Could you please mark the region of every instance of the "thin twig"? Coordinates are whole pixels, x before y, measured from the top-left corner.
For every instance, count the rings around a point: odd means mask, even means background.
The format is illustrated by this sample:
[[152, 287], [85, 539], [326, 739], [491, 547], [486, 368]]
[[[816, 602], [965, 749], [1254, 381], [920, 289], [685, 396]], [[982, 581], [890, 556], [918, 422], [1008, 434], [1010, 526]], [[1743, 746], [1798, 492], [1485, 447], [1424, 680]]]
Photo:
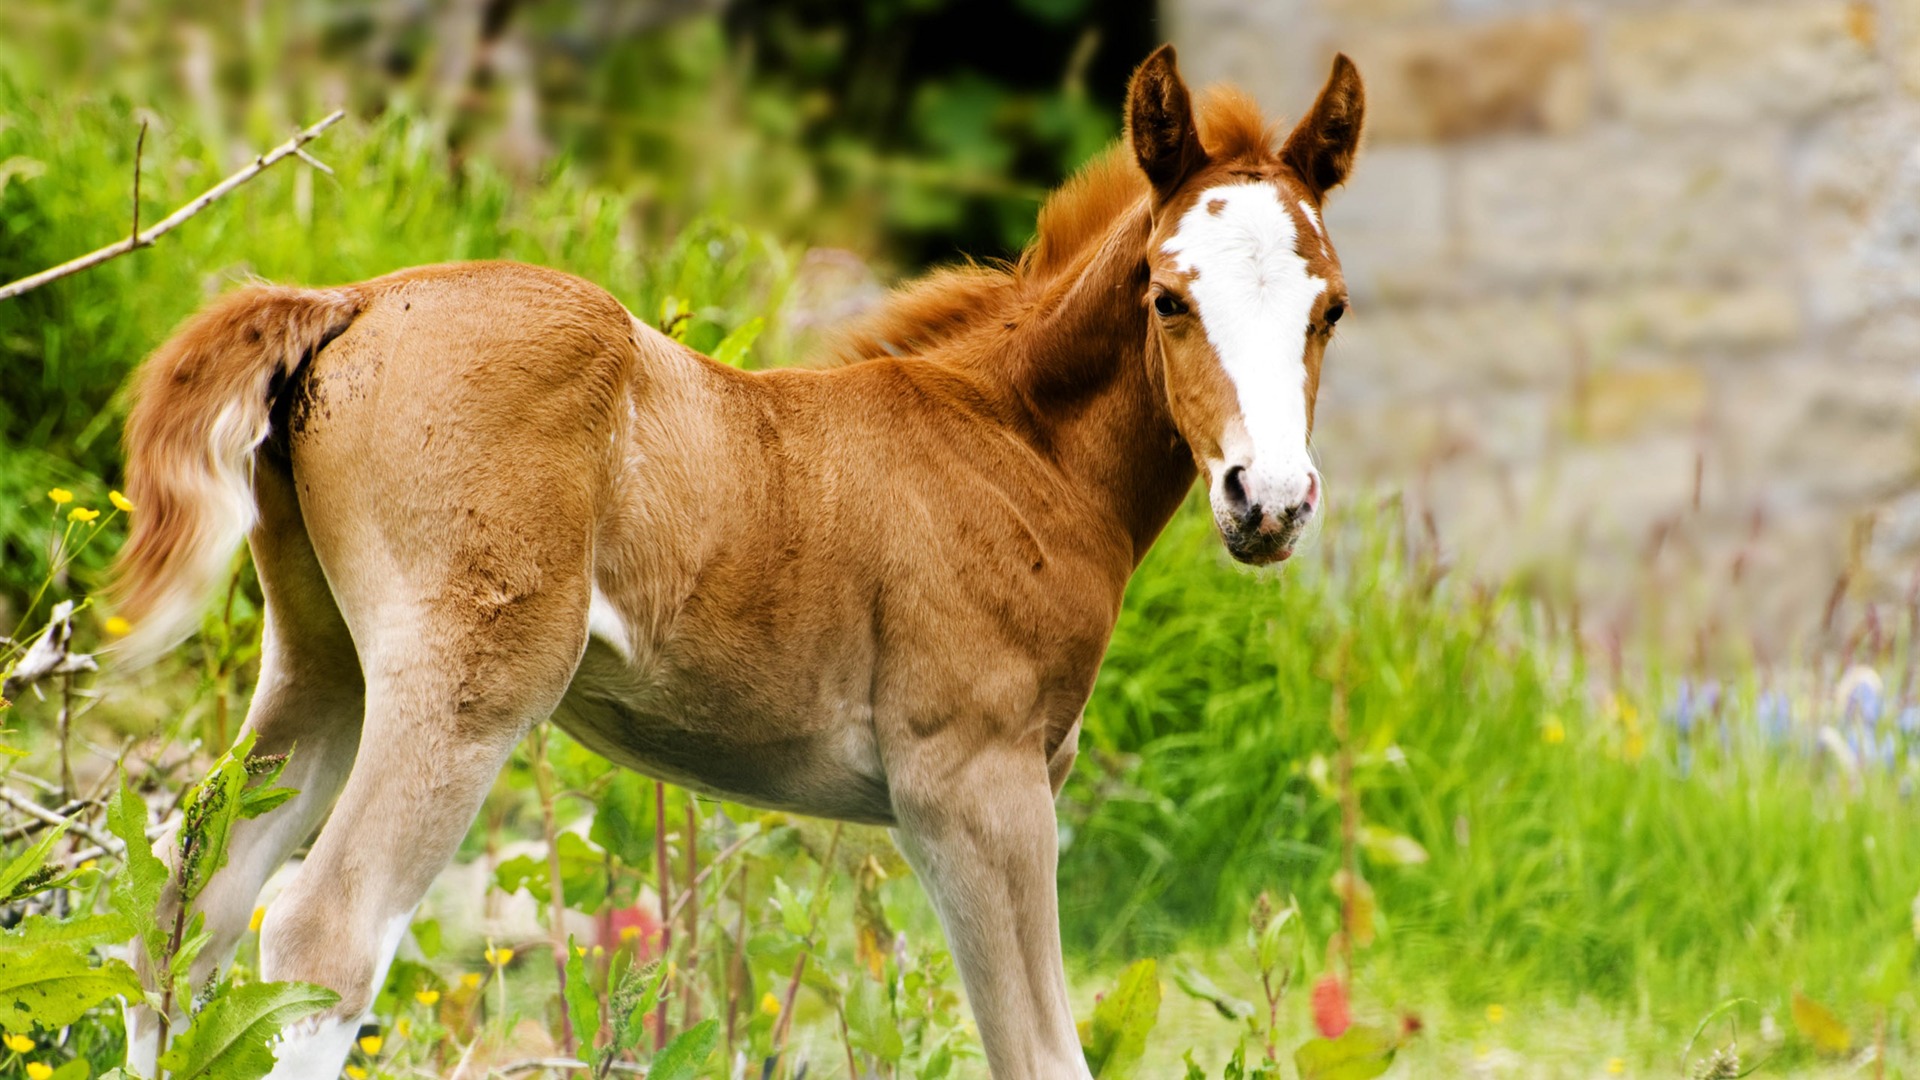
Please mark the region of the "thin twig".
[[[670, 909], [672, 884], [667, 842], [667, 813], [664, 781], [655, 780], [655, 823], [656, 889], [658, 904], [663, 916], [660, 933], [660, 957], [662, 961], [671, 962], [673, 939], [671, 921], [664, 917]], [[663, 1049], [667, 1041], [668, 1001], [663, 994], [656, 1008], [654, 1032], [655, 1051]]]
[[139, 223], [140, 219], [140, 192], [141, 170], [145, 138], [148, 130], [148, 120], [143, 119], [137, 139], [132, 188], [132, 224], [129, 234], [129, 242], [137, 244], [140, 233]]
[[111, 853], [117, 854], [125, 850], [118, 839], [100, 831], [75, 818], [65, 817], [8, 788], [0, 787], [0, 800], [27, 815], [38, 819], [48, 825], [65, 825], [74, 833]]
[[[30, 837], [57, 823], [36, 818], [29, 822], [0, 831], [0, 843], [10, 843]], [[62, 819], [86, 810], [94, 804], [91, 799], [76, 799], [53, 809], [52, 813]]]
[[218, 183], [147, 230], [54, 267], [0, 287], [0, 300], [12, 298], [55, 280], [77, 273], [143, 247], [151, 246], [162, 236], [205, 209], [214, 202], [286, 157], [291, 156], [345, 116], [344, 110], [337, 110], [323, 120], [303, 130], [281, 145], [259, 156], [250, 164]]
[[[510, 1076], [519, 1073], [540, 1070], [575, 1070], [588, 1068], [586, 1062], [564, 1057], [526, 1059], [488, 1068], [488, 1076], [499, 1075]], [[648, 1068], [629, 1062], [612, 1061], [609, 1066], [612, 1071], [635, 1074], [645, 1074]]]
[[712, 858], [705, 867], [702, 867], [692, 880], [690, 887], [673, 901], [670, 912], [664, 921], [672, 922], [686, 905], [689, 894], [697, 895], [697, 887], [701, 884], [720, 866], [728, 859], [742, 850], [752, 841], [763, 834], [751, 833], [735, 841]]

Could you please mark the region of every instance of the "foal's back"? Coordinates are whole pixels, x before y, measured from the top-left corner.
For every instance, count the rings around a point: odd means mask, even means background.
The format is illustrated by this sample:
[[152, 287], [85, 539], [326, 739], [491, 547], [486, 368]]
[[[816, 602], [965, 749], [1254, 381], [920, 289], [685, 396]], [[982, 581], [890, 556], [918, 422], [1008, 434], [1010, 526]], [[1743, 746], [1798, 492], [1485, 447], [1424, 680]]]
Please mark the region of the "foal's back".
[[713, 363], [641, 324], [601, 289], [565, 274], [511, 263], [427, 267], [356, 287], [364, 300], [350, 326], [314, 355], [288, 396], [282, 447], [315, 552], [368, 672], [427, 661], [444, 666], [458, 694], [489, 701], [496, 690], [550, 711], [581, 740], [619, 762], [693, 787], [763, 805], [884, 824], [893, 820], [882, 752], [892, 731], [982, 719], [1027, 724], [1049, 744], [1063, 740], [1093, 675], [1124, 569], [1078, 514], [1075, 495], [1025, 435], [1016, 404], [965, 371], [929, 361], [882, 360], [837, 369], [744, 373]]

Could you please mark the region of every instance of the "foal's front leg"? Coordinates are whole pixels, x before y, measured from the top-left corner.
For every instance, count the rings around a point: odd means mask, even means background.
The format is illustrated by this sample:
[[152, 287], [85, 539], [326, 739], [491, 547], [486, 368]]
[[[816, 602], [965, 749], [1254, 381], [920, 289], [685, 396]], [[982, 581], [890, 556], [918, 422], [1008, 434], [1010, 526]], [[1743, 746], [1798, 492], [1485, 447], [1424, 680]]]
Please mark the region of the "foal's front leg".
[[898, 824], [895, 839], [926, 888], [940, 916], [961, 973], [995, 1080], [1084, 1080], [1090, 1076], [1074, 1026], [1063, 969], [1056, 896], [1057, 834], [1047, 761], [1038, 749], [1002, 745], [970, 750], [925, 746], [890, 764], [889, 777]]

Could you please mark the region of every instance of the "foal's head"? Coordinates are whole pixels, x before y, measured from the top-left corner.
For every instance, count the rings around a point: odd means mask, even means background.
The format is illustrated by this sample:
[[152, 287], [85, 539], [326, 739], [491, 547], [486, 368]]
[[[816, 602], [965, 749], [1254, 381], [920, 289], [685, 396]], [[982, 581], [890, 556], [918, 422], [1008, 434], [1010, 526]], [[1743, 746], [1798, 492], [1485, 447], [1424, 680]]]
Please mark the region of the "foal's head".
[[1219, 140], [1203, 148], [1189, 96], [1169, 46], [1149, 57], [1132, 79], [1128, 104], [1128, 135], [1133, 153], [1152, 187], [1152, 234], [1148, 252], [1150, 283], [1142, 302], [1151, 306], [1149, 354], [1160, 357], [1172, 417], [1208, 481], [1215, 521], [1233, 557], [1260, 565], [1286, 559], [1321, 501], [1321, 483], [1308, 449], [1323, 352], [1347, 305], [1347, 288], [1320, 214], [1323, 197], [1349, 175], [1364, 115], [1362, 83], [1351, 61], [1340, 55], [1313, 107], [1276, 153], [1264, 135]]

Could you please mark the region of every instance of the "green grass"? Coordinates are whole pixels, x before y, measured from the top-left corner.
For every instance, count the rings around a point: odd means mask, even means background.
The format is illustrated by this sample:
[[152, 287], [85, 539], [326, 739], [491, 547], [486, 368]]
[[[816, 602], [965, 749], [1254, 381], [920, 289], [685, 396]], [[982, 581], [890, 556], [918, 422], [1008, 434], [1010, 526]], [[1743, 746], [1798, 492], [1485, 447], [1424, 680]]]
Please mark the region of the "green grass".
[[[1401, 528], [1394, 502], [1336, 504], [1331, 525], [1281, 573], [1253, 573], [1229, 564], [1199, 506], [1181, 513], [1136, 577], [1089, 709], [1081, 764], [1062, 801], [1064, 930], [1083, 987], [1103, 986], [1123, 959], [1185, 954], [1253, 997], [1235, 953], [1248, 906], [1259, 891], [1298, 895], [1312, 932], [1302, 974], [1318, 973], [1339, 912], [1329, 883], [1341, 857], [1334, 700], [1351, 715], [1361, 816], [1377, 840], [1360, 864], [1378, 899], [1378, 940], [1357, 954], [1362, 1009], [1414, 1008], [1433, 1021], [1432, 1046], [1407, 1066], [1416, 1074], [1453, 1075], [1503, 1046], [1533, 1062], [1566, 1044], [1566, 1075], [1589, 1075], [1611, 1055], [1652, 1070], [1721, 999], [1751, 996], [1787, 1031], [1795, 988], [1834, 1005], [1861, 1036], [1873, 1026], [1878, 965], [1912, 937], [1920, 868], [1911, 741], [1897, 746], [1897, 766], [1854, 777], [1815, 733], [1855, 729], [1819, 678], [1771, 676], [1738, 663], [1699, 673], [1659, 647], [1618, 685], [1590, 669], [1562, 619], [1518, 582], [1478, 583], [1445, 573]], [[0, 595], [16, 607], [44, 573], [45, 489], [59, 483], [97, 506], [117, 476], [118, 387], [135, 362], [211, 293], [248, 275], [309, 284], [358, 279], [421, 262], [509, 256], [580, 272], [650, 319], [673, 297], [692, 307], [687, 339], [701, 349], [781, 303], [793, 254], [778, 240], [714, 219], [654, 240], [632, 228], [634, 191], [606, 187], [564, 164], [534, 185], [449, 159], [433, 132], [398, 111], [373, 125], [343, 124], [313, 148], [337, 179], [280, 166], [149, 249], [0, 308]], [[0, 78], [0, 277], [23, 275], [115, 238], [125, 219], [135, 113], [124, 101], [76, 103], [34, 97]], [[191, 132], [160, 124], [148, 138], [144, 192], [148, 221], [226, 172]], [[201, 721], [214, 678], [181, 667], [161, 686], [110, 700], [85, 723], [104, 732]], [[1726, 740], [1711, 716], [1686, 739], [1664, 717], [1683, 669], [1727, 684]], [[1172, 1005], [1151, 1059], [1168, 1067], [1189, 1042], [1217, 1067], [1231, 1038]], [[1796, 694], [1793, 732], [1774, 742], [1753, 719], [1761, 684]], [[1859, 653], [1896, 685], [1912, 626]], [[1888, 998], [1893, 1042], [1911, 1041], [1915, 999], [1902, 988]], [[43, 769], [46, 705], [25, 703], [7, 721], [28, 731]], [[502, 791], [487, 817], [529, 834], [524, 794]], [[790, 852], [756, 868], [810, 882], [811, 869]], [[764, 338], [760, 361], [789, 358], [794, 342]], [[901, 924], [925, 930], [925, 911], [904, 897]], [[1480, 1019], [1495, 1002], [1511, 1017], [1499, 1032]], [[83, 591], [99, 561], [82, 562], [73, 591]], [[1741, 656], [1738, 639], [1719, 642], [1712, 655]], [[1425, 861], [1407, 861], [1401, 837], [1418, 844]], [[1910, 704], [1890, 692], [1888, 714]]]
[[[1835, 1002], [1863, 1024], [1875, 965], [1913, 937], [1920, 848], [1913, 800], [1902, 793], [1920, 768], [1901, 751], [1894, 774], [1876, 766], [1857, 779], [1813, 744], [1819, 724], [1849, 730], [1823, 686], [1796, 702], [1795, 729], [1777, 746], [1753, 719], [1754, 672], [1733, 671], [1724, 722], [1699, 721], [1683, 775], [1679, 730], [1660, 715], [1671, 692], [1651, 673], [1616, 689], [1591, 678], [1569, 643], [1543, 629], [1535, 607], [1519, 593], [1442, 578], [1402, 541], [1390, 505], [1342, 510], [1322, 541], [1278, 574], [1254, 574], [1227, 563], [1202, 513], [1182, 514], [1137, 576], [1087, 717], [1088, 750], [1066, 803], [1071, 839], [1062, 867], [1068, 938], [1096, 962], [1176, 949], [1186, 942], [1235, 938], [1248, 903], [1260, 889], [1296, 893], [1324, 941], [1339, 909], [1328, 884], [1339, 858], [1339, 805], [1313, 774], [1338, 753], [1329, 711], [1343, 651], [1364, 822], [1417, 840], [1429, 857], [1415, 866], [1360, 860], [1379, 898], [1380, 941], [1363, 953], [1363, 984], [1385, 1001], [1600, 1005], [1671, 1037], [1730, 995], [1755, 997], [1785, 1023], [1793, 989]], [[1904, 648], [1905, 633], [1878, 660]]]

